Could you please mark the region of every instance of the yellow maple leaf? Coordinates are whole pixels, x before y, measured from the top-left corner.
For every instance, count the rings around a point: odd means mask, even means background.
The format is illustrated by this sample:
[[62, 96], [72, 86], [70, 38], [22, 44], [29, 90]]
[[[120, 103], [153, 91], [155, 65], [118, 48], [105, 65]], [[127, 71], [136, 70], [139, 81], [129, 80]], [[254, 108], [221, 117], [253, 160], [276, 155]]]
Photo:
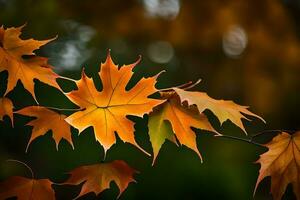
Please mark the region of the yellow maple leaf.
[[92, 79], [86, 76], [83, 70], [81, 79], [76, 82], [78, 89], [65, 94], [69, 99], [84, 110], [77, 112], [65, 119], [69, 124], [78, 129], [80, 133], [85, 129], [92, 126], [94, 129], [96, 139], [103, 147], [105, 152], [116, 142], [115, 131], [123, 141], [135, 145], [143, 151], [135, 141], [134, 136], [134, 123], [125, 116], [130, 115], [143, 117], [143, 115], [153, 110], [151, 109], [165, 101], [149, 98], [147, 97], [156, 92], [155, 84], [158, 76], [146, 78], [142, 78], [137, 84], [128, 91], [126, 91], [126, 87], [133, 74], [132, 70], [137, 64], [139, 60], [135, 64], [125, 65], [119, 69], [113, 62], [109, 53], [106, 60], [101, 66], [101, 69], [99, 73], [102, 83], [103, 88], [102, 91], [98, 91], [95, 87]]
[[256, 190], [260, 182], [267, 176], [271, 176], [271, 192], [275, 200], [280, 200], [282, 197], [289, 183], [291, 183], [293, 187], [293, 190], [297, 198], [300, 199], [300, 133], [299, 131], [291, 135], [285, 132], [283, 132], [275, 137], [273, 139], [271, 142], [265, 145], [269, 149], [266, 153], [262, 154], [257, 162], [261, 164], [261, 166], [255, 189]]
[[[54, 39], [40, 41], [32, 39], [22, 40], [20, 37], [21, 31], [24, 26], [20, 26], [22, 27], [14, 28], [14, 27], [5, 29], [2, 27], [0, 27], [0, 71], [8, 71], [8, 81], [6, 90], [5, 95], [13, 89], [16, 85], [19, 79], [21, 81], [25, 89], [29, 91], [36, 101], [34, 90], [34, 79], [37, 79], [42, 82], [52, 86], [60, 90], [60, 88], [56, 81], [59, 76], [52, 71], [52, 67], [48, 63], [48, 59], [43, 57], [35, 56], [34, 51], [38, 49], [42, 46], [53, 40]], [[23, 58], [23, 56], [31, 56], [28, 58]]]

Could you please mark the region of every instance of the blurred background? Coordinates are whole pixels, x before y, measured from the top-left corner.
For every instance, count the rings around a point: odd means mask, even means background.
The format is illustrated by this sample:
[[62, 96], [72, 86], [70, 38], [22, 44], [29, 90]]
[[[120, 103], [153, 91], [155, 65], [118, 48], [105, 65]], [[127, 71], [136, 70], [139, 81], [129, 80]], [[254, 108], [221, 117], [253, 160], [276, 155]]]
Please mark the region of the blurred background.
[[[162, 0], [112, 0], [108, 1], [98, 0], [0, 0], [0, 23], [6, 27], [17, 26], [27, 23], [21, 38], [49, 39], [58, 35], [58, 39], [36, 52], [47, 57], [57, 73], [78, 80], [83, 65], [88, 75], [96, 78], [96, 85], [101, 84], [96, 75], [100, 63], [104, 62], [108, 49], [111, 49], [114, 61], [120, 65], [132, 63], [141, 55], [143, 59], [136, 69], [135, 77], [131, 85], [143, 76], [151, 76], [164, 69], [168, 71], [160, 76], [157, 87], [165, 88], [201, 78], [203, 82], [194, 89], [207, 92], [211, 96], [218, 99], [231, 99], [240, 104], [250, 106], [250, 110], [264, 118], [267, 124], [255, 119], [250, 122], [244, 122], [249, 135], [268, 129], [279, 129], [296, 130], [300, 129], [299, 113], [300, 109], [300, 0], [216, 0], [204, 1]], [[132, 146], [119, 141], [109, 150], [105, 161], [122, 159], [141, 172], [135, 177], [138, 183], [130, 185], [119, 199], [253, 199], [253, 192], [260, 165], [254, 163], [266, 149], [238, 141], [212, 137], [209, 133], [197, 130], [198, 147], [204, 158], [203, 164], [194, 152], [185, 147], [178, 147], [167, 141], [162, 148], [155, 166], [151, 168], [151, 159]], [[27, 169], [16, 163], [4, 162], [8, 159], [16, 159], [27, 163], [34, 170], [36, 178], [49, 178], [56, 183], [67, 179], [66, 172], [81, 165], [99, 163], [103, 158], [103, 149], [95, 140], [91, 127], [78, 136], [77, 130], [73, 130], [74, 151], [66, 141], [62, 141], [57, 152], [50, 132], [34, 141], [29, 148], [28, 153], [24, 152], [31, 133], [31, 127], [25, 125], [31, 118], [15, 115], [15, 125], [13, 129], [8, 118], [0, 122], [0, 176], [1, 180], [13, 175], [31, 176]], [[35, 91], [41, 105], [63, 108], [76, 108], [64, 95], [47, 85], [36, 81]], [[13, 100], [16, 109], [36, 104], [20, 82], [15, 89], [7, 95]], [[147, 117], [143, 119], [132, 117], [136, 123], [136, 139], [148, 152], [152, 152], [146, 127]], [[210, 119], [221, 133], [247, 138], [243, 132], [229, 122], [220, 125], [214, 116], [208, 112]], [[58, 199], [71, 199], [79, 192], [79, 187], [70, 187], [66, 189], [54, 185]], [[266, 178], [260, 185], [254, 199], [272, 199], [270, 193], [270, 178]], [[118, 194], [117, 186], [112, 182], [112, 188], [100, 194], [97, 199], [115, 199]], [[7, 73], [3, 71], [0, 75], [1, 96], [3, 96], [6, 86]], [[59, 82], [66, 92], [75, 88], [73, 83], [66, 81]], [[256, 139], [262, 143], [269, 141], [275, 134], [269, 133]], [[294, 199], [290, 185], [283, 199]], [[93, 193], [79, 199], [95, 199]]]

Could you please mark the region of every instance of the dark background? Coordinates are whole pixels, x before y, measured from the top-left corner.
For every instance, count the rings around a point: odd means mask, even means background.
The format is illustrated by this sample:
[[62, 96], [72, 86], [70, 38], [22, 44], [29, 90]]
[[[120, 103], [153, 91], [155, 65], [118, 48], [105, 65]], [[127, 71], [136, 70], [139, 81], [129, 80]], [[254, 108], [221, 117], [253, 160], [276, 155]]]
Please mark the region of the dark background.
[[[231, 99], [242, 105], [250, 105], [250, 110], [260, 115], [266, 120], [267, 124], [255, 119], [250, 122], [244, 122], [249, 135], [268, 129], [281, 129], [296, 130], [300, 128], [299, 118], [300, 104], [300, 40], [300, 0], [212, 0], [208, 1], [158, 0], [111, 0], [107, 1], [83, 0], [0, 0], [0, 23], [6, 27], [26, 25], [21, 38], [49, 39], [58, 35], [58, 39], [36, 52], [47, 57], [57, 73], [79, 80], [81, 68], [85, 66], [87, 74], [96, 78], [100, 63], [105, 59], [108, 49], [112, 49], [112, 56], [116, 64], [124, 64], [133, 63], [141, 54], [144, 58], [136, 69], [134, 80], [137, 81], [140, 77], [153, 75], [164, 69], [168, 70], [159, 79], [158, 87], [163, 88], [181, 84], [192, 80], [203, 79], [197, 90], [205, 91], [214, 98]], [[130, 185], [119, 199], [251, 199], [260, 165], [254, 163], [266, 149], [250, 144], [221, 138], [215, 138], [207, 132], [197, 131], [198, 147], [204, 158], [203, 164], [194, 152], [185, 147], [178, 147], [167, 141], [162, 148], [155, 166], [151, 167], [151, 158], [146, 156], [134, 147], [119, 140], [108, 152], [105, 162], [117, 159], [122, 159], [141, 172], [135, 176], [138, 183]], [[13, 129], [8, 118], [0, 122], [0, 176], [1, 180], [13, 175], [31, 176], [29, 172], [21, 165], [4, 161], [8, 159], [15, 159], [25, 162], [33, 169], [36, 178], [49, 178], [55, 182], [60, 182], [68, 178], [65, 173], [81, 165], [100, 163], [103, 158], [103, 149], [95, 140], [91, 127], [78, 136], [77, 130], [72, 129], [75, 151], [64, 139], [60, 144], [57, 152], [50, 132], [32, 142], [27, 153], [24, 152], [31, 133], [31, 127], [24, 126], [31, 118], [15, 115], [15, 125]], [[36, 95], [41, 105], [68, 108], [76, 108], [63, 94], [51, 87], [36, 81]], [[20, 84], [7, 96], [12, 99], [16, 109], [35, 104], [31, 96]], [[132, 118], [138, 122], [136, 126], [136, 139], [147, 151], [152, 152], [146, 127], [147, 119]], [[217, 130], [222, 133], [246, 138], [242, 131], [229, 122], [225, 122], [221, 128], [214, 116], [208, 113]], [[271, 178], [267, 178], [259, 186], [255, 199], [271, 199], [269, 192]], [[54, 186], [60, 199], [71, 199], [80, 188], [72, 187], [65, 189], [59, 186]], [[117, 186], [112, 182], [112, 188], [100, 194], [97, 199], [116, 199], [118, 192]], [[1, 72], [0, 77], [1, 97], [6, 89], [7, 72]], [[74, 88], [74, 84], [67, 81], [59, 81], [66, 92]], [[276, 134], [269, 133], [256, 139], [263, 144]], [[290, 186], [283, 199], [295, 199]], [[95, 195], [91, 194], [80, 199], [94, 199]]]

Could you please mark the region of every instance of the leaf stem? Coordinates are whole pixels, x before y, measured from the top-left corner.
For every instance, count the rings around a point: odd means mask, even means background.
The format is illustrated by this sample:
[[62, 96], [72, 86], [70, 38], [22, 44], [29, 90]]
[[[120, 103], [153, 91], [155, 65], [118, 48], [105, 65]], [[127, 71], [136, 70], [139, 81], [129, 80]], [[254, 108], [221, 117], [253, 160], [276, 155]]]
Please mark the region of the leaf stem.
[[194, 83], [185, 87], [180, 88], [186, 90], [187, 90], [192, 88], [199, 84], [201, 81], [201, 79], [199, 79]]
[[158, 90], [161, 92], [164, 92], [172, 90], [172, 88], [176, 87], [179, 88], [185, 87], [191, 85], [192, 83], [192, 81], [189, 81], [189, 82], [176, 86], [163, 89]]
[[215, 137], [220, 137], [234, 140], [241, 141], [255, 145], [260, 147], [264, 147], [265, 146], [261, 144], [253, 141], [252, 138], [250, 139], [241, 138], [233, 136], [225, 135], [215, 135]]
[[31, 178], [34, 179], [34, 174], [32, 169], [25, 163], [21, 161], [12, 159], [5, 160], [8, 162], [14, 162], [19, 163], [23, 165], [28, 169], [29, 169], [29, 170], [31, 174]]
[[78, 81], [77, 80], [70, 78], [62, 76], [57, 77], [59, 78], [70, 81], [74, 82]]
[[44, 106], [40, 106], [48, 109], [50, 109], [60, 111], [80, 111], [84, 109], [80, 109], [79, 107], [79, 109], [65, 108], [60, 108], [52, 107]]

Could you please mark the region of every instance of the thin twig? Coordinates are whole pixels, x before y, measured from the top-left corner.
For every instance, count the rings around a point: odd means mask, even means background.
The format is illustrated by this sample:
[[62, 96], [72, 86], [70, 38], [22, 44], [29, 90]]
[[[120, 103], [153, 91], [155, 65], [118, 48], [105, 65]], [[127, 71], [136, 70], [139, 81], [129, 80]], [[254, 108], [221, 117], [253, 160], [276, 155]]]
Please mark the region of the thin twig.
[[40, 106], [42, 107], [54, 110], [61, 111], [80, 111], [84, 110], [79, 108], [79, 109], [64, 108], [49, 107], [47, 106]]
[[252, 139], [246, 139], [233, 136], [225, 135], [215, 135], [215, 137], [220, 137], [224, 138], [231, 139], [239, 141], [241, 141], [256, 145], [257, 146], [263, 147], [265, 146], [261, 144], [253, 141]]
[[[31, 174], [31, 179], [35, 179], [33, 171], [30, 167], [28, 167], [30, 166], [25, 163], [21, 161], [12, 159], [5, 160], [8, 162], [15, 162], [19, 163], [23, 165], [28, 169], [29, 169], [29, 170]], [[53, 184], [57, 185], [61, 185], [63, 184], [59, 183], [52, 182]]]
[[198, 80], [194, 83], [191, 81], [188, 82], [180, 85], [168, 88], [158, 90], [161, 92], [164, 92], [173, 90], [173, 88], [175, 88], [186, 89], [184, 90], [189, 89], [193, 87], [194, 87], [201, 82], [201, 79]]
[[34, 179], [34, 174], [31, 168], [25, 163], [21, 161], [12, 159], [5, 160], [8, 162], [15, 162], [19, 163], [23, 165], [28, 169], [29, 169], [29, 170], [31, 174], [31, 178]]
[[265, 134], [265, 133], [269, 133], [282, 132], [286, 132], [291, 133], [296, 131], [290, 130], [279, 129], [275, 129], [273, 130], [267, 130], [259, 132], [258, 133], [251, 136], [251, 140], [252, 139], [256, 137], [258, 137]]

